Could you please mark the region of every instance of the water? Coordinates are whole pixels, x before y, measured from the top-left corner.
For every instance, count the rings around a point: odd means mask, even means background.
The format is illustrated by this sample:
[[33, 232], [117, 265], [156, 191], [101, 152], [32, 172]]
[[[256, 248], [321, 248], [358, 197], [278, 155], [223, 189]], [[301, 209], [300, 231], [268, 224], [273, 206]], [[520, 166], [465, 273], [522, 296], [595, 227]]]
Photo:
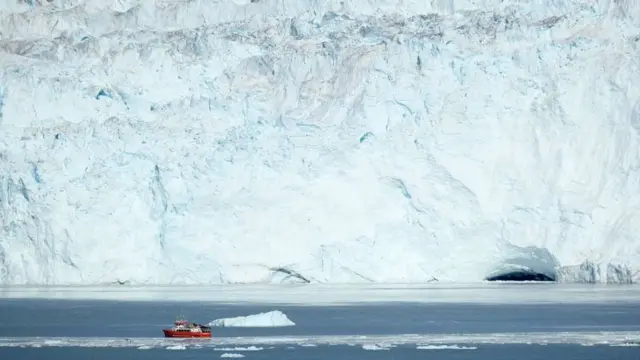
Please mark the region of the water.
[[[640, 331], [640, 303], [625, 301], [585, 302], [527, 303], [523, 301], [515, 304], [458, 302], [381, 302], [314, 305], [261, 303], [245, 304], [226, 304], [200, 300], [177, 302], [160, 301], [68, 300], [4, 296], [0, 302], [0, 359], [166, 359], [178, 357], [182, 359], [204, 359], [219, 358], [224, 354], [244, 355], [244, 359], [423, 359], [429, 357], [441, 359], [640, 359]], [[170, 325], [177, 315], [184, 314], [190, 321], [205, 323], [218, 318], [248, 315], [273, 310], [281, 310], [297, 325], [292, 327], [270, 328], [213, 328], [214, 340], [184, 340], [162, 338], [161, 329]]]

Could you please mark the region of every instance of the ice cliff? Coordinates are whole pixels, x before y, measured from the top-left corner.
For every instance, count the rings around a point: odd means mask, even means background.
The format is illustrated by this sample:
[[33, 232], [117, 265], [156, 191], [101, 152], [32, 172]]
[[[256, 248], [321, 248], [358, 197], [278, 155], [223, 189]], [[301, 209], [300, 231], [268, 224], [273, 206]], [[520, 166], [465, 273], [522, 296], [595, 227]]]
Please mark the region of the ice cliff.
[[274, 0], [218, 1], [0, 0], [0, 284], [175, 283], [298, 282], [473, 282], [513, 272], [533, 273], [563, 282], [628, 282], [640, 280], [640, 7], [633, 1]]

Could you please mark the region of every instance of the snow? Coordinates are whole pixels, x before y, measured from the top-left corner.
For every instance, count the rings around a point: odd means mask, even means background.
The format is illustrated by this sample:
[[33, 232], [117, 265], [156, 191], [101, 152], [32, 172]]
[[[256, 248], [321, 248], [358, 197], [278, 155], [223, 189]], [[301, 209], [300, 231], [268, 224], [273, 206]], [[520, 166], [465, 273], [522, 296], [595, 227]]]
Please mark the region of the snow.
[[209, 323], [210, 326], [223, 327], [282, 327], [293, 326], [296, 324], [288, 318], [286, 314], [278, 310], [272, 311], [245, 316], [241, 316], [229, 318], [223, 318], [214, 320]]
[[602, 0], [506, 1], [330, 0], [190, 1], [88, 0], [25, 1], [3, 0], [0, 9], [0, 284], [102, 284], [121, 282], [135, 284], [479, 282], [492, 275], [521, 270], [545, 274], [561, 282], [624, 283], [640, 280], [640, 64], [640, 9], [635, 2]]

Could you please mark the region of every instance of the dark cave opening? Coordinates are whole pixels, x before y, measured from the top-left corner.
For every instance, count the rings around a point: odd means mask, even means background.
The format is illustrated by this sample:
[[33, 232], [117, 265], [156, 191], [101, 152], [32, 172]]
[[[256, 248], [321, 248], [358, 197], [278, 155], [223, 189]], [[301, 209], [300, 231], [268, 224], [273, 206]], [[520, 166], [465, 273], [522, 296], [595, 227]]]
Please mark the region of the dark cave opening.
[[510, 272], [504, 273], [497, 275], [491, 276], [486, 278], [487, 281], [516, 281], [518, 282], [527, 281], [554, 282], [556, 279], [547, 275], [535, 272], [525, 271], [514, 271]]

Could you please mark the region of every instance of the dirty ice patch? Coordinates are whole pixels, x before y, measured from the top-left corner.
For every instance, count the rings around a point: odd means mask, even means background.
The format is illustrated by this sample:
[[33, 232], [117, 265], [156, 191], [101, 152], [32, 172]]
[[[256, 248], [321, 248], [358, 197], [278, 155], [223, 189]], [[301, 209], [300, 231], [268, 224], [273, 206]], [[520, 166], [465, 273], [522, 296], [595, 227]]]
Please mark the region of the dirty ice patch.
[[474, 346], [469, 346], [449, 345], [421, 345], [416, 347], [418, 348], [416, 349], [423, 350], [474, 350], [478, 348]]
[[284, 313], [278, 310], [268, 312], [255, 314], [251, 315], [228, 318], [223, 318], [214, 320], [208, 324], [209, 326], [222, 327], [280, 327], [293, 326], [296, 324], [288, 318]]

